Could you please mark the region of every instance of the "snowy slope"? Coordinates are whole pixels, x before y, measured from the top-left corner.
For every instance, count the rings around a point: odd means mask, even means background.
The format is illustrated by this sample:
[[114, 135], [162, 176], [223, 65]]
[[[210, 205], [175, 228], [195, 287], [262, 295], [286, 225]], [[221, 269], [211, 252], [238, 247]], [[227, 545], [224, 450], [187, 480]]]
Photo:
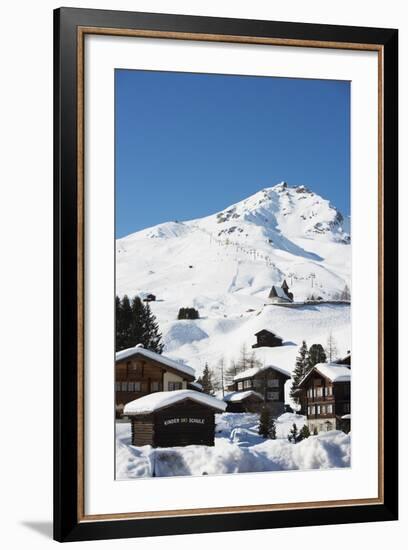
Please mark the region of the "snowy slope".
[[[285, 277], [296, 301], [302, 301], [313, 292], [328, 300], [350, 283], [351, 265], [351, 244], [343, 216], [326, 200], [304, 187], [290, 187], [282, 183], [262, 190], [248, 198], [219, 212], [200, 219], [182, 222], [170, 222], [146, 229], [117, 240], [116, 255], [117, 295], [142, 295], [149, 291], [157, 296], [157, 301], [150, 304], [163, 334], [166, 355], [187, 362], [200, 374], [206, 361], [213, 367], [222, 356], [227, 360], [236, 357], [242, 344], [253, 345], [254, 333], [263, 328], [273, 329], [285, 339], [286, 345], [281, 348], [257, 348], [256, 353], [263, 362], [270, 362], [291, 371], [298, 346], [304, 338], [309, 345], [319, 342], [324, 344], [331, 330], [336, 338], [340, 354], [350, 349], [350, 307], [324, 304], [291, 310], [271, 305], [265, 306], [271, 286], [282, 282]], [[177, 321], [179, 307], [194, 307], [199, 310], [200, 319], [196, 321]]]

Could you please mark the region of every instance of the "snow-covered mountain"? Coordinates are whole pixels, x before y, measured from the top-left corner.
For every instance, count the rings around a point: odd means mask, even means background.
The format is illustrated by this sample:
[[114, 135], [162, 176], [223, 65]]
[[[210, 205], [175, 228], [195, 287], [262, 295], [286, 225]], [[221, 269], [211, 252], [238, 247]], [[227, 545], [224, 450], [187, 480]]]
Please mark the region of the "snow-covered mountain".
[[[325, 199], [303, 186], [293, 187], [282, 183], [265, 189], [219, 212], [203, 218], [181, 222], [172, 221], [142, 230], [116, 241], [116, 291], [118, 295], [154, 293], [158, 299], [150, 305], [158, 319], [165, 343], [165, 353], [190, 364], [200, 373], [205, 363], [216, 363], [222, 356], [227, 359], [237, 356], [243, 343], [254, 344], [254, 333], [263, 328], [274, 330], [288, 342], [296, 344], [271, 349], [261, 348], [255, 352], [262, 360], [278, 364], [292, 370], [298, 344], [305, 338], [309, 344], [317, 342], [325, 343], [329, 330], [337, 337], [340, 354], [350, 348], [350, 323], [348, 306], [320, 305], [291, 310], [275, 306], [265, 306], [271, 286], [282, 282], [285, 277], [297, 302], [313, 294], [329, 300], [350, 284], [351, 268], [351, 251], [349, 230], [342, 214]], [[200, 319], [195, 321], [177, 321], [179, 307], [194, 307], [199, 310]]]

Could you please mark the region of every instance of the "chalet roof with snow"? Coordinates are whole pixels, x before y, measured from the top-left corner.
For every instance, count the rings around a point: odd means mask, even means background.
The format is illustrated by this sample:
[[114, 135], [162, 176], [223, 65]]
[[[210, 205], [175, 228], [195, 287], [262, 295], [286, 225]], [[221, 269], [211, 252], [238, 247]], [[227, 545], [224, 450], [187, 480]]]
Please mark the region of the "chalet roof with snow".
[[291, 376], [286, 370], [280, 367], [273, 365], [266, 365], [259, 367], [253, 367], [239, 373], [234, 377], [233, 381], [238, 381], [254, 377], [261, 372], [271, 369], [283, 375], [289, 379]]
[[302, 386], [310, 377], [313, 372], [316, 371], [323, 376], [329, 380], [333, 383], [344, 382], [351, 382], [351, 369], [346, 366], [340, 365], [333, 363], [319, 363], [314, 366], [311, 370], [300, 382], [298, 386]]
[[288, 295], [286, 293], [283, 288], [273, 285], [269, 297], [275, 297], [275, 296], [281, 299], [287, 300], [288, 301], [292, 301]]
[[116, 353], [115, 358], [116, 362], [122, 361], [129, 358], [138, 356], [146, 358], [161, 364], [166, 367], [177, 372], [192, 381], [195, 379], [195, 370], [191, 367], [165, 356], [144, 348], [142, 344], [138, 344], [134, 347], [117, 352]]
[[227, 403], [231, 402], [232, 403], [237, 403], [241, 402], [250, 397], [257, 398], [259, 398], [259, 400], [263, 401], [263, 398], [261, 394], [252, 390], [247, 390], [249, 391], [240, 391], [232, 392], [225, 394], [224, 399]]
[[162, 409], [186, 400], [190, 400], [221, 412], [225, 411], [227, 404], [223, 401], [204, 393], [198, 392], [194, 390], [183, 389], [181, 390], [167, 391], [151, 393], [126, 404], [124, 408], [124, 415], [133, 415], [150, 414]]
[[334, 363], [344, 365], [350, 365], [351, 363], [351, 352], [348, 352], [344, 357], [336, 359], [336, 361], [334, 361]]

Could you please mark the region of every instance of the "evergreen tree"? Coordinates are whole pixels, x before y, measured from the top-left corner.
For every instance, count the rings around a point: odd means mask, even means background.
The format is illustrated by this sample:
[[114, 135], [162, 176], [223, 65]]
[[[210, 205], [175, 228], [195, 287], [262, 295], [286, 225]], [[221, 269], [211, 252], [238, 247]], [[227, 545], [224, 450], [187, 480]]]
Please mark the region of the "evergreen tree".
[[300, 436], [301, 440], [306, 439], [311, 436], [310, 431], [308, 427], [305, 423], [300, 431]]
[[260, 418], [258, 432], [264, 439], [276, 439], [276, 425], [270, 411], [267, 407], [263, 407], [260, 414]]
[[209, 367], [207, 363], [206, 363], [201, 377], [199, 377], [197, 381], [201, 384], [203, 388], [203, 392], [212, 395], [214, 394], [213, 379], [213, 374]]
[[351, 299], [351, 295], [350, 290], [347, 284], [346, 284], [340, 296], [340, 299], [346, 301], [350, 301]]
[[116, 328], [115, 349], [117, 351], [124, 348], [121, 347], [121, 336], [123, 329], [123, 321], [122, 316], [121, 301], [118, 295], [115, 298], [115, 324]]
[[145, 308], [141, 299], [137, 296], [135, 296], [132, 301], [131, 305], [132, 315], [130, 327], [130, 331], [131, 345], [127, 346], [128, 347], [134, 346], [138, 344], [143, 344], [145, 347], [146, 335], [146, 319]]
[[121, 301], [118, 297], [115, 301], [115, 305], [117, 309], [116, 315], [117, 319], [116, 326], [116, 351], [131, 347], [135, 345], [131, 337], [132, 308], [128, 296], [124, 295]]
[[326, 354], [322, 345], [320, 344], [314, 344], [309, 348], [308, 355], [308, 368], [307, 372], [309, 372], [316, 364], [321, 363], [325, 363], [327, 360]]
[[159, 327], [156, 318], [152, 312], [150, 307], [147, 302], [143, 307], [144, 309], [143, 338], [142, 342], [145, 348], [154, 352], [161, 354], [164, 346], [161, 342], [162, 335], [159, 331]]
[[297, 389], [300, 382], [304, 377], [306, 375], [309, 363], [309, 358], [307, 346], [305, 341], [303, 341], [296, 359], [295, 368], [292, 375], [293, 382], [291, 387], [290, 394], [291, 399], [297, 403], [299, 403], [299, 399], [298, 396], [294, 395], [295, 390]]
[[157, 322], [148, 304], [144, 305], [140, 298], [136, 296], [130, 301], [127, 295], [124, 295], [121, 301], [117, 296], [115, 300], [116, 322], [116, 352], [125, 349], [141, 344], [146, 348], [157, 353], [162, 353], [163, 345], [161, 342], [161, 336]]
[[199, 317], [199, 311], [194, 308], [184, 308], [184, 307], [179, 309], [178, 316], [177, 315], [178, 320], [192, 319], [192, 320], [200, 318]]
[[296, 444], [299, 440], [299, 434], [298, 429], [296, 423], [294, 423], [290, 432], [288, 436], [288, 441], [293, 443]]

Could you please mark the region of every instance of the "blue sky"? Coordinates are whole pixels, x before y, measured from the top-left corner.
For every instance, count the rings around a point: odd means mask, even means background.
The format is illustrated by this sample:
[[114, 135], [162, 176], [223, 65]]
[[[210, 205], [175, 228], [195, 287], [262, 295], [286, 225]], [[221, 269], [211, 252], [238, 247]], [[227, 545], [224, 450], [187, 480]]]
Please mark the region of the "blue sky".
[[346, 215], [350, 213], [350, 82], [262, 77], [234, 76], [128, 70], [117, 69], [115, 73], [115, 142], [116, 236], [120, 237], [149, 226], [172, 220], [187, 220], [211, 214], [264, 188], [286, 180], [289, 186], [304, 184], [330, 201]]

